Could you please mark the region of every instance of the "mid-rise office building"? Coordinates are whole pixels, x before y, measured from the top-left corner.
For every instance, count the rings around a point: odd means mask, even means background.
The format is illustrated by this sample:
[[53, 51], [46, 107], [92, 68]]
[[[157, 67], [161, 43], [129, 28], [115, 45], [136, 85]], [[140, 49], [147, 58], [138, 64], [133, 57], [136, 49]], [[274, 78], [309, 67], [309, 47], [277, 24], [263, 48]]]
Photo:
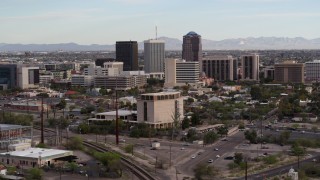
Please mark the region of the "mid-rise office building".
[[40, 85], [44, 86], [50, 84], [48, 83], [52, 83], [51, 82], [54, 78], [52, 74], [43, 74], [45, 75], [40, 75], [39, 77], [40, 81]]
[[165, 50], [165, 42], [162, 40], [148, 40], [144, 41], [144, 71], [147, 73], [160, 72], [164, 72], [164, 68]]
[[123, 62], [118, 62], [115, 61], [111, 62], [105, 62], [103, 67], [108, 70], [108, 75], [110, 76], [114, 75], [118, 75], [122, 73], [123, 71]]
[[74, 86], [89, 87], [93, 86], [93, 76], [87, 75], [72, 75], [71, 80], [71, 85]]
[[187, 61], [194, 61], [201, 62], [202, 58], [202, 43], [201, 36], [198, 34], [192, 31], [190, 32], [184, 36], [183, 36], [182, 55], [182, 59], [184, 59]]
[[207, 77], [212, 78], [216, 81], [232, 81], [236, 79], [237, 75], [234, 70], [234, 63], [236, 63], [235, 59], [231, 56], [211, 56], [213, 57], [209, 57], [203, 58], [202, 63], [202, 72], [204, 72], [205, 73]]
[[116, 44], [116, 57], [117, 61], [123, 62], [124, 65], [123, 68], [124, 71], [134, 71], [139, 70], [138, 61], [138, 45], [137, 41], [117, 41]]
[[275, 64], [274, 67], [274, 79], [276, 83], [304, 83], [304, 64], [302, 63], [298, 63], [295, 61], [286, 61], [284, 62], [279, 64]]
[[22, 89], [34, 88], [39, 87], [40, 78], [39, 71], [39, 67], [34, 67], [23, 65], [19, 65], [18, 68], [18, 87]]
[[251, 55], [245, 55], [241, 56], [241, 68], [242, 76], [241, 80], [248, 80], [255, 81], [259, 81], [259, 55], [257, 54], [253, 54]]
[[268, 66], [263, 69], [264, 77], [266, 79], [274, 80], [274, 66]]
[[174, 117], [180, 122], [183, 118], [183, 99], [180, 92], [161, 92], [159, 93], [152, 93], [142, 94], [137, 101], [137, 117], [138, 123], [145, 123], [150, 125], [151, 127], [159, 129], [172, 127], [174, 122]]
[[199, 62], [194, 61], [190, 61], [188, 62], [184, 60], [174, 59], [166, 59], [165, 62], [165, 86], [167, 87], [180, 86], [189, 84], [190, 85], [197, 85], [199, 82], [199, 77], [200, 73], [199, 66]]
[[3, 90], [15, 88], [17, 87], [17, 68], [17, 64], [0, 64], [0, 90]]
[[146, 76], [142, 75], [134, 76], [127, 76], [121, 75], [119, 76], [98, 76], [94, 77], [94, 87], [98, 87], [107, 89], [111, 89], [126, 90], [136, 87], [140, 87], [144, 86], [147, 82], [147, 80]]
[[305, 64], [306, 80], [307, 81], [318, 81], [319, 83], [320, 79], [320, 60], [313, 60], [315, 61], [306, 62]]

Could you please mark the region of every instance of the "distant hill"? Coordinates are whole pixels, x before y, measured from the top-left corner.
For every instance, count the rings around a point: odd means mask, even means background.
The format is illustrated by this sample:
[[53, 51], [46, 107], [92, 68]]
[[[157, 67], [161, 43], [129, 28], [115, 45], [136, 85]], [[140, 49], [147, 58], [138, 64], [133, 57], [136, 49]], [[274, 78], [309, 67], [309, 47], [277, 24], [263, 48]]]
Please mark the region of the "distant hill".
[[[260, 37], [256, 38], [252, 37], [247, 38], [227, 39], [219, 41], [204, 39], [202, 41], [202, 46], [204, 50], [252, 50], [275, 49], [273, 50], [282, 49], [320, 49], [320, 38], [314, 39], [309, 40], [301, 37], [292, 38], [280, 37]], [[67, 51], [115, 51], [115, 45], [100, 45], [96, 44], [88, 45], [81, 45], [74, 43], [48, 44], [12, 44], [0, 43], [0, 51], [60, 51], [58, 50]], [[166, 44], [166, 50], [182, 50], [182, 42], [180, 39], [165, 37], [160, 37], [161, 40], [165, 40]], [[143, 50], [143, 42], [139, 42], [138, 46], [140, 50]]]

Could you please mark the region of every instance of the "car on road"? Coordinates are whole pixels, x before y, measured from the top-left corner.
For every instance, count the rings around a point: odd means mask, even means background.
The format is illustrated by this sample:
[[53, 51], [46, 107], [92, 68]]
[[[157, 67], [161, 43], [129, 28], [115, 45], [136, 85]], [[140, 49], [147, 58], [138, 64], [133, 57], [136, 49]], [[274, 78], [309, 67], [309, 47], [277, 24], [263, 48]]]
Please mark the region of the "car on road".
[[218, 151], [219, 149], [218, 148], [214, 148], [214, 151]]
[[312, 159], [313, 163], [314, 162], [318, 161], [316, 159]]
[[226, 138], [222, 139], [222, 141], [229, 141], [227, 140], [229, 139]]
[[276, 129], [276, 132], [279, 132], [279, 129]]
[[232, 156], [228, 156], [223, 159], [227, 160], [233, 160], [235, 158]]
[[209, 159], [208, 162], [209, 163], [213, 163], [213, 159]]
[[216, 155], [216, 158], [220, 158], [220, 155]]
[[303, 134], [306, 132], [304, 130], [300, 132]]
[[203, 153], [201, 152], [196, 153], [199, 155], [200, 155]]
[[127, 141], [124, 139], [120, 139], [120, 143], [121, 142], [125, 143]]
[[182, 146], [181, 150], [185, 150], [184, 146], [183, 148]]
[[190, 158], [194, 159], [196, 158], [196, 157], [195, 155]]

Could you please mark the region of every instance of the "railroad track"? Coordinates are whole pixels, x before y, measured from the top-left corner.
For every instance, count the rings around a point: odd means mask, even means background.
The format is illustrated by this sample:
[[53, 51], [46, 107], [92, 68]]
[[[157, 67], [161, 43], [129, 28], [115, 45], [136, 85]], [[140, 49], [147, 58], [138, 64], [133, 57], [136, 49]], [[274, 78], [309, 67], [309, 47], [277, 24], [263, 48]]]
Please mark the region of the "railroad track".
[[[156, 180], [156, 178], [154, 177], [148, 172], [144, 169], [140, 167], [134, 163], [130, 160], [120, 155], [122, 163], [134, 174], [141, 180]], [[116, 152], [100, 146], [91, 142], [85, 141], [83, 141], [83, 145], [87, 147], [89, 147], [96, 150], [100, 152], [108, 152], [116, 153]], [[44, 128], [44, 132], [56, 133], [55, 132], [54, 130]], [[40, 126], [34, 126], [34, 129], [41, 130]]]
[[[156, 180], [156, 178], [154, 177], [148, 172], [144, 169], [140, 167], [128, 159], [122, 156], [120, 156], [121, 158], [121, 160], [125, 166], [131, 170], [140, 180]], [[114, 151], [112, 151], [106, 148], [100, 146], [91, 142], [85, 141], [84, 140], [83, 144], [88, 147], [90, 147], [100, 152], [108, 152], [117, 153]]]

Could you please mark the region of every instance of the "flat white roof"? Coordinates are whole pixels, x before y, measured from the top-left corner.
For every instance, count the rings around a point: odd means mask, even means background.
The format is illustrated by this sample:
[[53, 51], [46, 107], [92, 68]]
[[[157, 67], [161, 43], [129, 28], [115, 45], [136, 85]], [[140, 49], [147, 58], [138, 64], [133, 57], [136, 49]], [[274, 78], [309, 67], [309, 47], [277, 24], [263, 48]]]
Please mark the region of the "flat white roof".
[[[130, 115], [138, 113], [136, 112], [138, 111], [123, 110], [118, 110], [118, 115], [121, 116], [126, 116]], [[95, 115], [105, 115], [114, 116], [116, 115], [116, 111], [111, 111], [107, 112], [98, 113]]]
[[180, 94], [180, 92], [160, 92], [156, 93], [152, 93], [140, 94], [143, 95], [169, 95], [176, 94]]
[[57, 156], [66, 156], [71, 155], [74, 153], [71, 151], [61, 150], [57, 149], [53, 149], [37, 148], [30, 148], [25, 150], [19, 151], [14, 151], [2, 153], [0, 153], [0, 156], [7, 156], [8, 154], [11, 156], [29, 158], [39, 158], [40, 155], [41, 157], [42, 158]]

